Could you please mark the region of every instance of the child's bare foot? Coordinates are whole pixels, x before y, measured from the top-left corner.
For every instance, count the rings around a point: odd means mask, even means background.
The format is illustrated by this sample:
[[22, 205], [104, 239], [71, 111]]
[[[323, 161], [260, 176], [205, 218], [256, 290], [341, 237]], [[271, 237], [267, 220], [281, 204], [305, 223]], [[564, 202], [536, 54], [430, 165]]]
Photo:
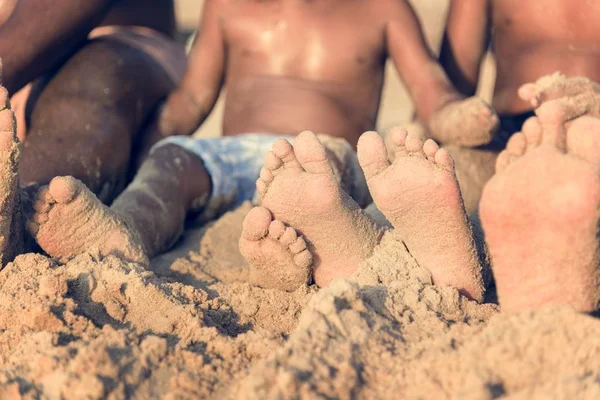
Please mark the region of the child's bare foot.
[[311, 275], [312, 257], [302, 236], [298, 236], [296, 231], [279, 220], [273, 220], [270, 211], [262, 207], [255, 207], [249, 212], [244, 221], [242, 234], [239, 243], [241, 253], [253, 268], [251, 281], [256, 285], [267, 288], [273, 288], [292, 291], [307, 283]]
[[446, 144], [452, 144], [460, 146], [473, 147], [489, 143], [492, 139], [499, 126], [499, 120], [494, 110], [486, 103], [481, 99], [477, 97], [472, 97], [464, 100], [450, 102], [435, 112], [431, 117], [428, 123], [431, 136], [441, 143]]
[[552, 304], [568, 304], [581, 311], [597, 310], [600, 300], [600, 280], [598, 264], [598, 224], [600, 200], [600, 160], [589, 160], [587, 156], [600, 154], [599, 149], [579, 154], [577, 140], [590, 135], [600, 135], [600, 120], [593, 131], [577, 132], [581, 128], [590, 126], [574, 124], [567, 134], [563, 125], [564, 117], [560, 109], [545, 114], [543, 119], [529, 121], [515, 140], [518, 144], [507, 148], [497, 168], [497, 172], [484, 189], [480, 207], [480, 214], [493, 264], [493, 270], [501, 306], [504, 311], [520, 311]]
[[21, 223], [18, 194], [18, 165], [20, 158], [21, 147], [16, 135], [15, 117], [9, 107], [6, 90], [0, 86], [0, 263], [0, 268], [13, 259], [22, 248]]
[[394, 128], [390, 133], [390, 139], [395, 147], [396, 158], [390, 165], [383, 139], [375, 132], [367, 132], [359, 139], [358, 154], [360, 163], [365, 173], [370, 191], [375, 203], [400, 234], [410, 252], [420, 264], [431, 272], [434, 284], [454, 286], [470, 298], [482, 301], [483, 294], [482, 272], [475, 247], [471, 230], [466, 214], [455, 175], [453, 161], [449, 154], [432, 140], [428, 140], [424, 143], [416, 136], [408, 135], [404, 129]]
[[268, 153], [265, 158], [265, 165], [257, 182], [257, 188], [262, 198], [262, 205], [271, 211], [275, 218], [293, 227], [306, 238], [314, 259], [314, 280], [320, 286], [326, 286], [335, 278], [349, 276], [355, 271], [361, 261], [369, 256], [381, 237], [381, 233], [355, 202], [340, 188], [321, 144], [312, 132], [301, 132], [295, 140], [295, 147], [285, 140], [280, 140], [273, 145], [273, 151]]
[[144, 249], [138, 234], [130, 226], [126, 220], [102, 204], [92, 192], [81, 182], [72, 177], [57, 177], [40, 190], [36, 201], [33, 205], [34, 212], [28, 223], [28, 229], [41, 247], [51, 256], [60, 258], [69, 257], [83, 253], [93, 248], [97, 248], [102, 255], [114, 255], [128, 261], [144, 263], [148, 262]]

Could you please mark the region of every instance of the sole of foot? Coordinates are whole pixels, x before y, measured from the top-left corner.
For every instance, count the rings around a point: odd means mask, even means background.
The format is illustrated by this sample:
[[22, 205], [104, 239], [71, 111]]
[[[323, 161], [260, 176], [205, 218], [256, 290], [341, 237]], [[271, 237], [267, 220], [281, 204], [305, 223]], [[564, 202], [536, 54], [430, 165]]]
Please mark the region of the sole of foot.
[[126, 261], [148, 264], [148, 259], [145, 253], [139, 236], [124, 217], [117, 214], [101, 203], [95, 195], [80, 181], [72, 177], [57, 177], [52, 180], [49, 185], [41, 188], [33, 205], [34, 211], [27, 224], [27, 228], [43, 250], [53, 257], [66, 258], [75, 256], [97, 248], [103, 256], [114, 255]]
[[299, 287], [308, 283], [311, 275], [312, 257], [302, 236], [298, 236], [297, 231], [278, 220], [273, 220], [270, 211], [262, 207], [255, 207], [249, 212], [243, 223], [243, 229], [239, 244], [241, 253], [251, 266], [251, 281], [258, 286], [266, 288], [271, 288], [289, 291], [294, 291]]
[[265, 164], [256, 185], [261, 197], [261, 205], [269, 210], [276, 219], [292, 227], [305, 238], [314, 261], [314, 282], [320, 286], [327, 286], [333, 279], [347, 277], [353, 273], [361, 262], [370, 256], [381, 237], [382, 233], [373, 222], [347, 194], [341, 189], [329, 163], [323, 146], [312, 132], [302, 132], [297, 137], [293, 146], [286, 140], [278, 140], [265, 158]]
[[442, 149], [432, 140], [422, 141], [419, 137], [407, 134], [404, 129], [394, 128], [389, 133], [390, 141], [394, 147], [395, 157], [393, 162], [389, 163], [387, 149], [381, 136], [375, 132], [365, 133], [360, 139], [358, 145], [358, 157], [366, 177], [370, 191], [375, 203], [401, 236], [409, 251], [421, 266], [431, 271], [433, 284], [453, 286], [469, 298], [481, 301], [484, 293], [481, 267], [476, 250], [470, 225], [467, 218], [455, 173], [453, 160], [446, 150]]
[[598, 224], [600, 201], [600, 148], [582, 150], [581, 141], [592, 135], [600, 136], [600, 120], [583, 123], [573, 123], [567, 132], [563, 123], [565, 117], [560, 109], [547, 109], [537, 118], [527, 121], [522, 132], [515, 135], [499, 158], [496, 174], [485, 187], [480, 205], [480, 214], [491, 257], [500, 304], [503, 311], [514, 312], [529, 310], [548, 305], [568, 304], [581, 312], [597, 310], [600, 300], [598, 257]]

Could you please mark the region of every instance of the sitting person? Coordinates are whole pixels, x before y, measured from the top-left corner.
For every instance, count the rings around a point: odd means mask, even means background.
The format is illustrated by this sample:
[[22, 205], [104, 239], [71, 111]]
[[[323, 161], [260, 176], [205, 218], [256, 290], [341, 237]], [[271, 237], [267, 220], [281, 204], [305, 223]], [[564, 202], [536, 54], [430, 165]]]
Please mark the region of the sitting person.
[[[434, 120], [445, 113], [446, 106], [472, 113], [472, 118], [456, 122], [471, 130], [461, 131], [460, 137], [474, 142], [487, 141], [497, 119], [484, 102], [476, 98], [465, 99], [455, 91], [424, 42], [417, 18], [407, 1], [371, 0], [355, 1], [341, 0], [304, 3], [285, 0], [277, 2], [235, 2], [216, 0], [205, 3], [199, 34], [191, 51], [188, 68], [181, 82], [168, 97], [147, 130], [151, 141], [164, 137], [154, 148], [129, 187], [115, 200], [110, 209], [103, 207], [82, 183], [71, 178], [57, 178], [41, 191], [33, 205], [37, 212], [28, 225], [33, 236], [42, 248], [53, 256], [73, 255], [85, 251], [92, 245], [99, 247], [103, 254], [118, 254], [132, 261], [142, 261], [168, 248], [181, 233], [188, 212], [200, 212], [200, 218], [208, 219], [252, 198], [264, 155], [279, 138], [307, 129], [346, 139], [354, 147], [361, 132], [375, 127], [383, 81], [386, 58], [391, 57], [405, 81], [423, 120]], [[211, 111], [224, 82], [227, 86], [223, 139], [194, 139], [188, 137]], [[10, 147], [3, 159], [16, 165], [19, 149]], [[4, 215], [14, 215], [16, 201], [8, 194]], [[6, 219], [0, 230], [1, 237], [15, 229], [10, 225], [17, 219]], [[366, 187], [355, 185], [354, 198], [368, 193]], [[5, 250], [19, 242], [18, 236], [5, 240]], [[12, 173], [4, 180], [9, 188], [17, 176]], [[443, 125], [439, 135], [457, 131]], [[356, 30], [367, 14], [371, 23]], [[13, 141], [7, 130], [5, 141]]]
[[[563, 97], [567, 107], [600, 109], [600, 102], [589, 94], [573, 100], [576, 93], [590, 92], [594, 84], [588, 80], [600, 81], [599, 50], [597, 43], [600, 37], [596, 24], [600, 19], [600, 11], [594, 3], [563, 0], [548, 0], [541, 8], [537, 2], [518, 2], [514, 0], [451, 0], [446, 29], [439, 60], [453, 83], [465, 97], [473, 95], [479, 82], [481, 63], [488, 48], [492, 49], [496, 62], [496, 75], [492, 105], [499, 115], [500, 127], [495, 137], [485, 146], [473, 148], [450, 148], [457, 164], [457, 172], [469, 211], [475, 209], [483, 187], [494, 172], [495, 158], [505, 147], [511, 136], [520, 131], [524, 122], [533, 115], [533, 109], [544, 101]], [[557, 77], [545, 79], [537, 85], [527, 84], [560, 70], [568, 79]], [[572, 118], [584, 112], [570, 112]]]
[[[173, 90], [185, 71], [186, 59], [184, 47], [175, 41], [175, 17], [173, 0], [154, 0], [150, 7], [145, 0], [64, 0], [58, 5], [52, 0], [18, 1], [0, 1], [0, 56], [4, 64], [3, 84], [12, 95], [11, 104], [18, 118], [19, 137], [24, 145], [19, 171], [21, 185], [46, 184], [56, 175], [72, 175], [81, 180], [105, 202], [110, 202], [125, 186], [129, 178], [131, 159], [136, 158], [141, 148], [149, 146], [143, 134], [143, 129], [152, 116], [159, 102]], [[5, 90], [0, 97], [6, 96]]]

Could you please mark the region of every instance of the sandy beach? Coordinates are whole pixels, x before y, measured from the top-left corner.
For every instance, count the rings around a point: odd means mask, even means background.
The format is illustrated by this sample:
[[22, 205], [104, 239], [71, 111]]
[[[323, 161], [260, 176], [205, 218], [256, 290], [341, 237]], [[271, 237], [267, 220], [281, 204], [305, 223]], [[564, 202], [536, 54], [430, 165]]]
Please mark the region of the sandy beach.
[[[112, 257], [102, 257], [94, 249], [65, 263], [37, 254], [20, 255], [0, 273], [0, 399], [398, 399], [549, 399], [600, 398], [600, 320], [564, 307], [551, 307], [519, 314], [500, 313], [497, 305], [471, 302], [450, 286], [433, 286], [430, 272], [418, 265], [393, 232], [387, 232], [372, 257], [365, 261], [350, 279], [337, 280], [324, 289], [304, 285], [292, 292], [265, 289], [246, 283], [251, 272], [237, 248], [243, 220], [252, 206], [248, 202], [203, 229], [190, 225], [174, 249], [152, 260], [150, 269]], [[388, 71], [378, 126], [381, 131], [411, 122], [413, 110], [406, 93], [391, 66]], [[432, 48], [438, 50], [448, 0], [413, 0]], [[198, 19], [202, 1], [179, 0], [177, 12], [182, 31], [191, 32]], [[196, 135], [215, 136], [221, 131], [222, 103]], [[493, 75], [492, 61], [487, 61], [482, 94], [489, 97]]]

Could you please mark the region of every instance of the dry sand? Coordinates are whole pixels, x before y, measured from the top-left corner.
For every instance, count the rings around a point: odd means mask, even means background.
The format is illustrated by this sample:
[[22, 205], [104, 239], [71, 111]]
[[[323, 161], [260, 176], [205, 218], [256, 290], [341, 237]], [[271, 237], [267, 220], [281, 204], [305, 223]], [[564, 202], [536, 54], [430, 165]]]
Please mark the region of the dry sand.
[[[600, 398], [600, 320], [565, 309], [556, 308], [515, 315], [500, 314], [494, 305], [481, 305], [465, 300], [453, 288], [432, 286], [429, 273], [420, 267], [398, 243], [393, 233], [386, 234], [380, 247], [351, 279], [335, 281], [329, 288], [318, 290], [304, 286], [292, 293], [256, 287], [244, 282], [250, 274], [237, 249], [242, 221], [251, 206], [247, 203], [206, 229], [189, 229], [175, 250], [153, 260], [151, 272], [111, 257], [103, 258], [93, 254], [79, 256], [64, 265], [34, 253], [20, 256], [0, 273], [0, 398], [14, 399], [187, 398], [250, 399], [340, 398], [344, 399], [441, 398], [491, 399], [496, 398]], [[429, 34], [428, 21], [439, 26], [446, 1], [418, 1]], [[397, 93], [394, 101], [385, 100], [385, 107], [411, 109]], [[179, 1], [180, 11], [199, 6], [199, 1]], [[382, 127], [388, 123], [384, 107]]]
[[40, 255], [22, 255], [0, 274], [0, 398], [98, 399], [145, 398], [291, 399], [300, 398], [459, 398], [490, 399], [505, 396], [512, 398], [598, 398], [600, 392], [600, 322], [591, 317], [560, 308], [510, 316], [499, 314], [495, 305], [479, 305], [459, 296], [454, 288], [432, 286], [430, 277], [398, 243], [393, 233], [387, 233], [378, 251], [349, 280], [339, 280], [319, 291], [305, 285], [294, 292], [261, 289], [242, 282], [246, 272], [235, 245], [242, 219], [251, 207], [247, 204], [186, 241], [193, 250], [170, 261], [168, 254], [154, 261], [152, 272], [111, 257], [103, 259], [93, 254], [80, 256], [62, 266]]

